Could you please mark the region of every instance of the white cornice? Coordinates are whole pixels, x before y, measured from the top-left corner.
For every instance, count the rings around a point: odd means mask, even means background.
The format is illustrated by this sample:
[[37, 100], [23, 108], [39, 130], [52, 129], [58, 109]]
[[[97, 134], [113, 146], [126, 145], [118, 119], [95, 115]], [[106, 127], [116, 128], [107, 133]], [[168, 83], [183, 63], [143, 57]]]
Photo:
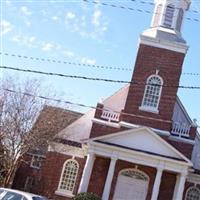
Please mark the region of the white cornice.
[[195, 184], [199, 184], [200, 182], [200, 174], [189, 173], [187, 177], [187, 181]]
[[100, 119], [94, 118], [93, 117], [92, 122], [94, 122], [98, 124], [109, 126], [115, 128], [120, 128], [120, 125], [117, 123], [106, 121]]
[[188, 49], [188, 46], [186, 44], [182, 44], [177, 42], [171, 42], [166, 40], [162, 40], [146, 36], [142, 35], [140, 35], [140, 41], [139, 39], [140, 44], [144, 44], [150, 46], [166, 49], [171, 50], [177, 52], [186, 54]]
[[79, 158], [84, 158], [84, 157], [86, 154], [86, 149], [84, 146], [83, 148], [75, 147], [65, 144], [64, 144], [53, 142], [52, 141], [48, 148], [48, 151], [51, 152], [55, 152], [63, 154], [70, 156], [81, 157]]
[[175, 136], [172, 136], [172, 135], [168, 138], [173, 141], [177, 141], [180, 142], [181, 140], [181, 142], [193, 145], [195, 144], [195, 141], [193, 140], [188, 139]]

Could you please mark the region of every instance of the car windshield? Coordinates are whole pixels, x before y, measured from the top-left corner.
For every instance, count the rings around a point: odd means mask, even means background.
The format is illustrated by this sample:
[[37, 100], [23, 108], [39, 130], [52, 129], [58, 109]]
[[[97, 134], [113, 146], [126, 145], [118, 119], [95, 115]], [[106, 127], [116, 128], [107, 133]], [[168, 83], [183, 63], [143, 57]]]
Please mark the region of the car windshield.
[[33, 196], [35, 197], [32, 197], [33, 200], [49, 200], [45, 197]]
[[0, 194], [4, 192], [4, 190], [0, 189]]
[[3, 195], [3, 199], [2, 197], [1, 200], [26, 200], [26, 198], [19, 194], [13, 192], [7, 191], [5, 192], [7, 192], [4, 197]]

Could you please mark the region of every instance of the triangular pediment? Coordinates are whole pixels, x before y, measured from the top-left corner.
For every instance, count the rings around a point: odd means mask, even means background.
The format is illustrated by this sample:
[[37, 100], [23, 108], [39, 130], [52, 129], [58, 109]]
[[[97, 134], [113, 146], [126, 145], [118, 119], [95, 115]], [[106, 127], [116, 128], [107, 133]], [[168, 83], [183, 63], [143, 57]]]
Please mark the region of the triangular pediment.
[[141, 128], [137, 128], [108, 135], [95, 138], [91, 139], [93, 142], [98, 142], [106, 144], [113, 146], [130, 150], [134, 150], [148, 153], [169, 158], [172, 158], [184, 161], [190, 163], [190, 160], [189, 160], [182, 154], [176, 149], [168, 143], [162, 138], [150, 129], [145, 127], [139, 127]]

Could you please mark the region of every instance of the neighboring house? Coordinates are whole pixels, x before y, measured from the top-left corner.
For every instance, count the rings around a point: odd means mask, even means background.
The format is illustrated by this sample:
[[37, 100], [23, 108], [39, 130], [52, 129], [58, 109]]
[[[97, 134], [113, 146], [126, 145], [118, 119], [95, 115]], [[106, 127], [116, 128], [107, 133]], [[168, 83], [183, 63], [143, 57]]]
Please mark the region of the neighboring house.
[[[41, 170], [42, 166], [46, 159], [46, 155], [48, 150], [48, 140], [44, 145], [34, 149], [30, 150], [23, 158], [23, 162], [21, 162], [20, 166], [16, 173], [13, 185], [13, 188], [15, 188], [23, 190], [30, 192], [38, 193], [40, 191], [41, 187]], [[35, 124], [33, 129], [33, 133], [37, 131], [41, 133], [41, 138], [43, 138], [42, 134], [47, 134], [47, 137], [53, 137], [61, 130], [79, 118], [82, 114], [72, 111], [63, 109], [58, 107], [46, 106], [45, 106], [43, 110], [41, 112]], [[49, 138], [49, 141], [53, 139]]]
[[92, 192], [102, 197], [103, 200], [187, 200], [200, 200], [200, 159], [199, 155], [200, 149], [200, 139], [196, 123], [191, 120], [177, 95], [177, 91], [181, 74], [183, 61], [189, 47], [181, 35], [181, 28], [185, 12], [189, 9], [190, 0], [155, 0], [155, 10], [152, 21], [151, 27], [140, 35], [138, 52], [132, 78], [133, 83], [125, 86], [98, 105], [95, 110], [91, 110], [60, 131], [56, 136], [56, 140], [50, 143], [41, 171], [40, 184], [42, 185], [40, 193], [56, 200], [65, 200], [70, 199], [79, 192]]

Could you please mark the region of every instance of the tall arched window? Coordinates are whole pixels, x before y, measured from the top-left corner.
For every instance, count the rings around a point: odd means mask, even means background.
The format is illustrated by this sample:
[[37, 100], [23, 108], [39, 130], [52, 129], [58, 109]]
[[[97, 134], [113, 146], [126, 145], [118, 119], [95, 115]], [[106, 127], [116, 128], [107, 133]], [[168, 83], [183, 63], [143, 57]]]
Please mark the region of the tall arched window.
[[193, 186], [189, 188], [188, 189], [186, 193], [185, 200], [200, 200], [200, 189], [199, 189], [196, 187]]
[[68, 160], [64, 163], [61, 176], [60, 179], [59, 188], [58, 186], [58, 191], [64, 193], [70, 193], [72, 194], [75, 185], [78, 172], [79, 166], [78, 162], [76, 160], [72, 159], [71, 159], [69, 160]]
[[172, 26], [174, 14], [175, 9], [174, 5], [170, 4], [166, 7], [166, 10], [164, 18], [164, 23], [163, 23], [165, 27], [171, 28]]
[[151, 75], [147, 80], [144, 94], [142, 104], [140, 108], [143, 110], [145, 110], [154, 112], [158, 112], [158, 108], [161, 94], [162, 89], [163, 81], [161, 77], [157, 75]]

